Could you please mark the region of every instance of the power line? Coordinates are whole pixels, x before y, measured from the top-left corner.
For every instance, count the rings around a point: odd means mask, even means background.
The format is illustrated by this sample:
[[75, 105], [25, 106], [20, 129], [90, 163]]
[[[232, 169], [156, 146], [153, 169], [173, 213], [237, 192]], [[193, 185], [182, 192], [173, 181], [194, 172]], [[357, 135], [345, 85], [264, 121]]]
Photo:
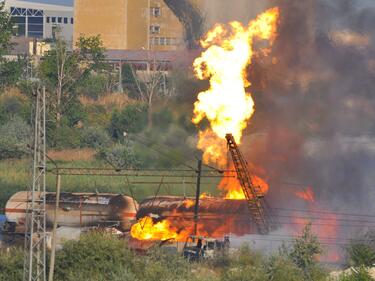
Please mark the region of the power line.
[[272, 209], [277, 210], [291, 212], [313, 213], [326, 214], [330, 214], [347, 216], [364, 217], [370, 217], [375, 218], [375, 214], [365, 214], [349, 213], [345, 213], [330, 211], [309, 210], [303, 209], [281, 208], [283, 207], [272, 207]]

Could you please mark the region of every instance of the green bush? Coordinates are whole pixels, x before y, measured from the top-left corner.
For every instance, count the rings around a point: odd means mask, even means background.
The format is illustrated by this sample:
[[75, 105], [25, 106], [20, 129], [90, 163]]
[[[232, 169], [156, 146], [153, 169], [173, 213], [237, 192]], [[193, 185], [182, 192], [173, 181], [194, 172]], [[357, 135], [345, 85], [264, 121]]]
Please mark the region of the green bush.
[[24, 121], [18, 117], [14, 117], [6, 123], [0, 126], [0, 159], [16, 158], [20, 158], [28, 154], [32, 136], [32, 131], [30, 126]]
[[133, 150], [133, 146], [131, 142], [126, 142], [123, 144], [117, 144], [112, 147], [102, 149], [98, 154], [98, 158], [104, 160], [116, 168], [127, 169], [133, 169], [138, 168], [140, 164], [135, 155]]
[[165, 109], [154, 113], [153, 114], [153, 122], [154, 126], [164, 131], [168, 129], [170, 125], [173, 121], [173, 117], [172, 113], [168, 110]]
[[147, 256], [136, 256], [128, 248], [124, 240], [118, 238], [111, 235], [98, 232], [94, 232], [89, 234], [83, 235], [79, 241], [70, 241], [66, 243], [61, 251], [57, 252], [56, 265], [56, 280], [67, 281], [100, 281], [104, 280], [123, 281], [131, 280], [142, 281], [177, 281], [194, 280], [191, 273], [190, 266], [181, 256], [166, 254], [158, 250], [150, 251]]
[[53, 128], [49, 130], [48, 129], [47, 136], [48, 140], [51, 147], [59, 149], [68, 148], [76, 148], [80, 147], [81, 135], [81, 130], [77, 128], [73, 128], [68, 126], [64, 124], [62, 124], [62, 126], [58, 128]]
[[23, 277], [23, 250], [19, 248], [12, 248], [8, 249], [1, 249], [0, 252], [0, 281], [21, 281]]
[[352, 242], [348, 247], [346, 250], [348, 258], [348, 263], [352, 266], [366, 266], [370, 267], [374, 265], [375, 263], [375, 251], [370, 245], [360, 242]]
[[56, 257], [56, 279], [61, 281], [86, 280], [111, 280], [110, 277], [112, 273], [117, 271], [122, 267], [126, 268], [132, 266], [133, 255], [127, 247], [124, 241], [117, 238], [109, 234], [94, 232], [86, 235], [83, 235], [79, 241], [70, 241], [66, 242], [62, 250], [58, 251]]
[[357, 269], [357, 272], [353, 272], [350, 274], [344, 274], [340, 279], [340, 281], [375, 281], [375, 279], [371, 277], [366, 268], [362, 267], [361, 267]]
[[132, 104], [125, 107], [121, 112], [115, 111], [113, 114], [110, 123], [109, 129], [111, 136], [117, 139], [123, 138], [124, 132], [131, 133], [138, 133], [142, 131], [146, 127], [147, 123], [147, 106], [143, 104]]
[[268, 261], [266, 264], [266, 274], [268, 278], [268, 280], [287, 281], [301, 281], [301, 277], [303, 274], [301, 270], [289, 259], [280, 255], [276, 256], [272, 256]]
[[2, 61], [0, 64], [0, 89], [17, 85], [17, 84], [22, 76], [26, 67], [26, 60], [20, 57], [16, 60], [12, 61]]
[[97, 149], [104, 149], [111, 145], [111, 140], [108, 134], [103, 128], [99, 127], [86, 127], [82, 130], [81, 135], [81, 144], [80, 142], [81, 147], [89, 147]]
[[87, 114], [83, 105], [78, 101], [73, 101], [75, 102], [71, 102], [69, 106], [65, 111], [62, 122], [63, 123], [70, 127], [76, 126], [79, 122], [83, 122], [87, 118]]
[[118, 78], [114, 76], [114, 75], [110, 73], [103, 74], [99, 74], [93, 73], [95, 74], [92, 74], [83, 81], [77, 90], [77, 92], [81, 95], [83, 95], [91, 98], [95, 100], [96, 100], [101, 96], [107, 92], [109, 92], [112, 90], [114, 83], [115, 85], [114, 80]]
[[29, 120], [31, 115], [31, 111], [30, 104], [24, 99], [18, 96], [11, 96], [7, 97], [1, 98], [0, 103], [0, 124], [7, 122], [13, 118], [17, 116], [25, 120]]
[[129, 64], [123, 64], [122, 67], [122, 82], [124, 90], [127, 92], [130, 98], [137, 99], [138, 97], [138, 91], [137, 84], [134, 77], [131, 67]]
[[308, 281], [325, 281], [327, 277], [327, 274], [323, 267], [320, 264], [318, 260], [319, 256], [323, 251], [316, 235], [313, 234], [311, 228], [311, 224], [307, 224], [299, 237], [295, 238], [292, 244], [289, 248], [284, 245], [281, 247], [279, 255], [286, 258], [294, 264], [302, 273], [301, 280]]

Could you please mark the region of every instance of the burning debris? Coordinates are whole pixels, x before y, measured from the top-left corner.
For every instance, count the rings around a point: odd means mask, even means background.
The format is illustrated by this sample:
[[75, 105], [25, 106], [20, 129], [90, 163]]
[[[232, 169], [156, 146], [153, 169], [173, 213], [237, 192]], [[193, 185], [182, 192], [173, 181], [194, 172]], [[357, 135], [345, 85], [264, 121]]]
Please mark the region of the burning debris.
[[[167, 240], [184, 241], [194, 233], [194, 213], [195, 203], [192, 198], [173, 197], [169, 196], [145, 199], [140, 205], [137, 215], [138, 223], [134, 224], [131, 230], [132, 237], [141, 240], [159, 240], [163, 241]], [[251, 233], [257, 233], [256, 227], [251, 219], [246, 200], [228, 200], [220, 198], [208, 197], [200, 199], [199, 212], [199, 221], [197, 227], [197, 235], [217, 238], [221, 238], [230, 233], [240, 236]]]

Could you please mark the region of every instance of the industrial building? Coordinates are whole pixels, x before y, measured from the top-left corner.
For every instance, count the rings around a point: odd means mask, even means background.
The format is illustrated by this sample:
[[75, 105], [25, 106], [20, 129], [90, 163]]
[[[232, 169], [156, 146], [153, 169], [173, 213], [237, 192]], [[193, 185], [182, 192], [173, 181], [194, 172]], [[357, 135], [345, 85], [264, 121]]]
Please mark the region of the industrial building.
[[67, 42], [72, 42], [73, 38], [73, 27], [74, 23], [73, 12], [73, 7], [62, 5], [48, 4], [37, 2], [32, 2], [17, 0], [5, 0], [5, 6], [12, 18], [14, 25], [14, 33], [15, 37], [20, 37], [44, 39], [53, 39], [56, 35], [57, 31]]
[[[162, 0], [111, 0], [107, 1], [97, 0], [74, 0], [74, 16], [75, 20], [74, 33], [74, 42], [78, 39], [80, 35], [91, 36], [96, 35], [100, 35], [106, 48], [110, 50], [140, 50], [171, 51], [176, 50], [183, 45], [184, 29], [182, 25], [174, 14]], [[200, 1], [194, 0], [193, 3], [197, 5]]]

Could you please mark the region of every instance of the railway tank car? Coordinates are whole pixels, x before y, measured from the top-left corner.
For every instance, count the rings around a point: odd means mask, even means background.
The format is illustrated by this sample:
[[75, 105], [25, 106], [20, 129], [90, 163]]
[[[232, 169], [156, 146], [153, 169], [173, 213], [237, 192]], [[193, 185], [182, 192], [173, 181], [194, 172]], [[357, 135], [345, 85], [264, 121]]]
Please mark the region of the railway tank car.
[[[83, 228], [84, 227], [107, 227], [112, 226], [117, 228], [122, 231], [128, 231], [135, 220], [138, 207], [138, 203], [131, 197], [125, 195], [104, 193], [61, 193], [60, 198], [57, 219], [58, 226]], [[13, 195], [6, 204], [5, 208], [6, 222], [4, 230], [8, 232], [24, 233], [27, 219], [27, 213], [26, 215], [27, 206], [31, 201], [31, 194], [25, 191], [21, 191]], [[37, 192], [36, 199], [37, 204], [45, 199], [46, 202], [46, 218], [47, 228], [51, 229], [53, 224], [56, 201], [56, 193], [46, 193], [44, 198], [42, 194]]]

